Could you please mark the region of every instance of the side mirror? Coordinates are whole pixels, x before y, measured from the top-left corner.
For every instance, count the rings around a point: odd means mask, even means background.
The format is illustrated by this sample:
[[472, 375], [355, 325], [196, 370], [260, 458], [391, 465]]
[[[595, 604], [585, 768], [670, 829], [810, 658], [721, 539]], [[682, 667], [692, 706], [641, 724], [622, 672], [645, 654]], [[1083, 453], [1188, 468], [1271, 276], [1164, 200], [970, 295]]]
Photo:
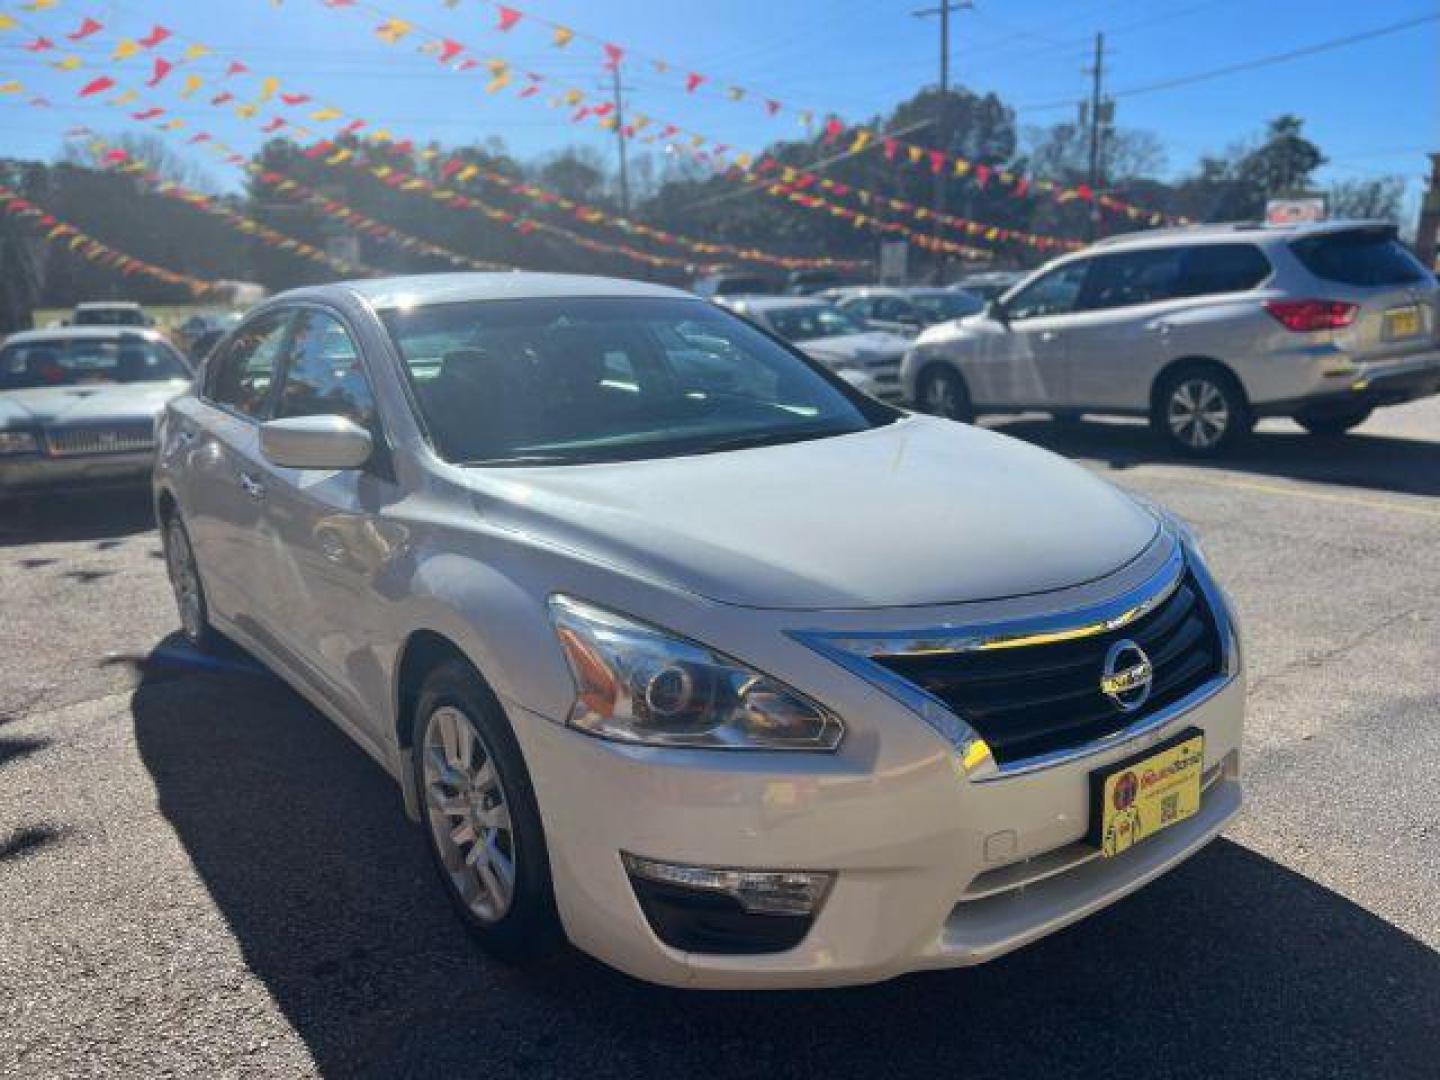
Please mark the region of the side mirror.
[[282, 467], [319, 470], [345, 470], [362, 468], [371, 457], [374, 445], [370, 433], [349, 419], [336, 415], [320, 415], [272, 420], [260, 425], [260, 450], [268, 461]]
[[1009, 314], [1004, 305], [999, 299], [994, 299], [989, 302], [985, 309], [987, 316], [1007, 327], [1010, 325], [1010, 321]]

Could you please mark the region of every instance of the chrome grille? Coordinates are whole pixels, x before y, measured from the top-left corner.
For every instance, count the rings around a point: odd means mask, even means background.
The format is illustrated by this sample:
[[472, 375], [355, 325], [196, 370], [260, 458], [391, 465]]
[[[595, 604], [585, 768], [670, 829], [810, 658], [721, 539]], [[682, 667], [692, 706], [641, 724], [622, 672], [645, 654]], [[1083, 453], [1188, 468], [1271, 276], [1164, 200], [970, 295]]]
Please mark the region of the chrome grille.
[[[1071, 749], [1115, 733], [1176, 702], [1221, 673], [1223, 660], [1219, 630], [1197, 581], [1187, 572], [1171, 594], [1147, 614], [1123, 627], [1077, 639], [991, 650], [875, 655], [872, 660], [940, 700], [983, 738], [1000, 765]], [[1100, 678], [1110, 646], [1126, 638], [1141, 645], [1153, 665], [1152, 689], [1142, 708], [1128, 712], [1100, 690]]]
[[154, 423], [147, 421], [142, 423], [133, 423], [80, 428], [68, 428], [45, 431], [45, 442], [49, 455], [60, 457], [140, 452], [154, 449]]

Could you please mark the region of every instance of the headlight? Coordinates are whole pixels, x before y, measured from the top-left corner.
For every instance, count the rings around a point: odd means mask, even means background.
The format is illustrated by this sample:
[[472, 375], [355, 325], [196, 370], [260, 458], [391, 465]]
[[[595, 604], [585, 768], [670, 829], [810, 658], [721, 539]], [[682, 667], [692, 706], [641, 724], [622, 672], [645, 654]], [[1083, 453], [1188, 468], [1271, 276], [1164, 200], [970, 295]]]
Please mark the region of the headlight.
[[554, 596], [549, 604], [551, 618], [576, 684], [577, 697], [568, 719], [571, 726], [601, 737], [646, 745], [743, 749], [834, 750], [844, 734], [840, 719], [792, 688], [694, 642], [569, 597]]
[[26, 432], [10, 432], [0, 431], [0, 455], [32, 454], [38, 452], [38, 444], [34, 435]]

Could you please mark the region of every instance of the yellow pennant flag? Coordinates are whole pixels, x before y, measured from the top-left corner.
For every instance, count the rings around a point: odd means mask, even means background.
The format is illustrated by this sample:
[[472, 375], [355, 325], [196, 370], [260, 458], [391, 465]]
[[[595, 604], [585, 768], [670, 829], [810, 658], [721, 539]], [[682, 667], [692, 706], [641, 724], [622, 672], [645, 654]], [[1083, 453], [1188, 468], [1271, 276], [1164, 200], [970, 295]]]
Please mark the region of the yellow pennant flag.
[[10, 80], [0, 84], [0, 93], [20, 93], [23, 89], [23, 84], [18, 81]]
[[318, 122], [324, 122], [338, 118], [341, 114], [339, 110], [332, 107], [324, 107], [310, 114], [310, 120]]
[[0, 12], [0, 30], [5, 30], [12, 29], [17, 25], [13, 17], [3, 12]]
[[184, 121], [180, 118], [172, 118], [161, 126], [163, 130], [173, 131], [183, 127]]
[[258, 108], [254, 103], [245, 103], [236, 106], [235, 110], [235, 114], [242, 119], [249, 119], [256, 115]]
[[507, 70], [496, 75], [485, 87], [485, 92], [489, 94], [493, 94], [508, 84], [511, 80], [511, 73]]
[[870, 142], [872, 138], [871, 131], [864, 129], [860, 129], [856, 134], [851, 144], [850, 149], [850, 153], [857, 153], [863, 150]]
[[127, 38], [123, 38], [117, 44], [112, 53], [112, 59], [117, 61], [126, 59], [140, 51], [140, 46], [133, 39]]
[[181, 97], [189, 98], [202, 84], [204, 80], [199, 76], [194, 74], [190, 74], [185, 77], [181, 90], [179, 92]]
[[732, 101], [739, 101], [745, 96], [745, 90], [740, 87], [732, 86], [727, 89], [726, 94], [727, 98]]
[[26, 10], [33, 12], [38, 12], [52, 8], [58, 3], [58, 0], [28, 0], [28, 2], [22, 4], [21, 7]]
[[556, 25], [552, 33], [552, 44], [556, 47], [562, 48], [569, 44], [574, 36], [574, 32], [565, 26]]
[[121, 106], [128, 104], [133, 101], [138, 97], [138, 92], [133, 89], [127, 89], [112, 99], [112, 105]]
[[389, 44], [394, 44], [409, 34], [413, 28], [411, 23], [401, 19], [392, 17], [386, 19], [375, 31], [376, 35], [382, 40]]
[[478, 166], [472, 163], [467, 165], [457, 174], [457, 178], [460, 182], [464, 182], [468, 181], [478, 174], [479, 170]]
[[388, 129], [381, 128], [372, 132], [369, 137], [371, 141], [378, 142], [390, 141], [392, 137]]
[[59, 70], [68, 71], [74, 70], [82, 65], [82, 61], [79, 56], [70, 55], [54, 62], [52, 66]]
[[257, 100], [263, 102], [270, 100], [273, 96], [279, 86], [279, 79], [273, 76], [268, 76], [262, 79], [258, 95]]
[[566, 105], [573, 105], [578, 104], [582, 96], [581, 92], [577, 89], [571, 88], [564, 93], [563, 100]]
[[182, 54], [182, 60], [187, 61], [192, 61], [210, 54], [211, 50], [206, 46], [197, 42], [191, 44], [186, 47]]

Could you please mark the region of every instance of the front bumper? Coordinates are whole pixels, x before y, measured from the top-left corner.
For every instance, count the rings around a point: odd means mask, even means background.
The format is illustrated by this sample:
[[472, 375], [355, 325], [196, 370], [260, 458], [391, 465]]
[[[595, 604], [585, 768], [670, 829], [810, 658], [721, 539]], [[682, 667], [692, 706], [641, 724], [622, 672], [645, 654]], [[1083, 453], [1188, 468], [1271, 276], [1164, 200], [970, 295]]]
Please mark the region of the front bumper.
[[59, 490], [97, 486], [139, 484], [149, 481], [155, 457], [154, 449], [133, 452], [57, 458], [43, 455], [27, 455], [0, 459], [0, 492], [6, 493], [45, 490]]
[[[1002, 955], [1088, 915], [1145, 884], [1213, 839], [1240, 807], [1239, 761], [1244, 695], [1243, 677], [1235, 676], [1205, 701], [1153, 731], [1046, 769], [977, 781], [968, 777], [956, 754], [938, 748], [901, 768], [875, 767], [879, 748], [852, 747], [852, 757], [658, 750], [598, 741], [507, 703], [542, 808], [559, 912], [573, 943], [633, 976], [662, 984], [699, 987], [819, 987], [874, 982], [914, 970], [973, 965]], [[801, 943], [785, 951], [754, 955], [691, 954], [668, 947], [651, 931], [622, 862], [622, 851], [657, 860], [704, 866], [835, 872], [834, 884]], [[1123, 759], [1192, 725], [1204, 730], [1206, 791], [1200, 812], [1113, 859], [1099, 859], [1086, 844], [1091, 770]]]

